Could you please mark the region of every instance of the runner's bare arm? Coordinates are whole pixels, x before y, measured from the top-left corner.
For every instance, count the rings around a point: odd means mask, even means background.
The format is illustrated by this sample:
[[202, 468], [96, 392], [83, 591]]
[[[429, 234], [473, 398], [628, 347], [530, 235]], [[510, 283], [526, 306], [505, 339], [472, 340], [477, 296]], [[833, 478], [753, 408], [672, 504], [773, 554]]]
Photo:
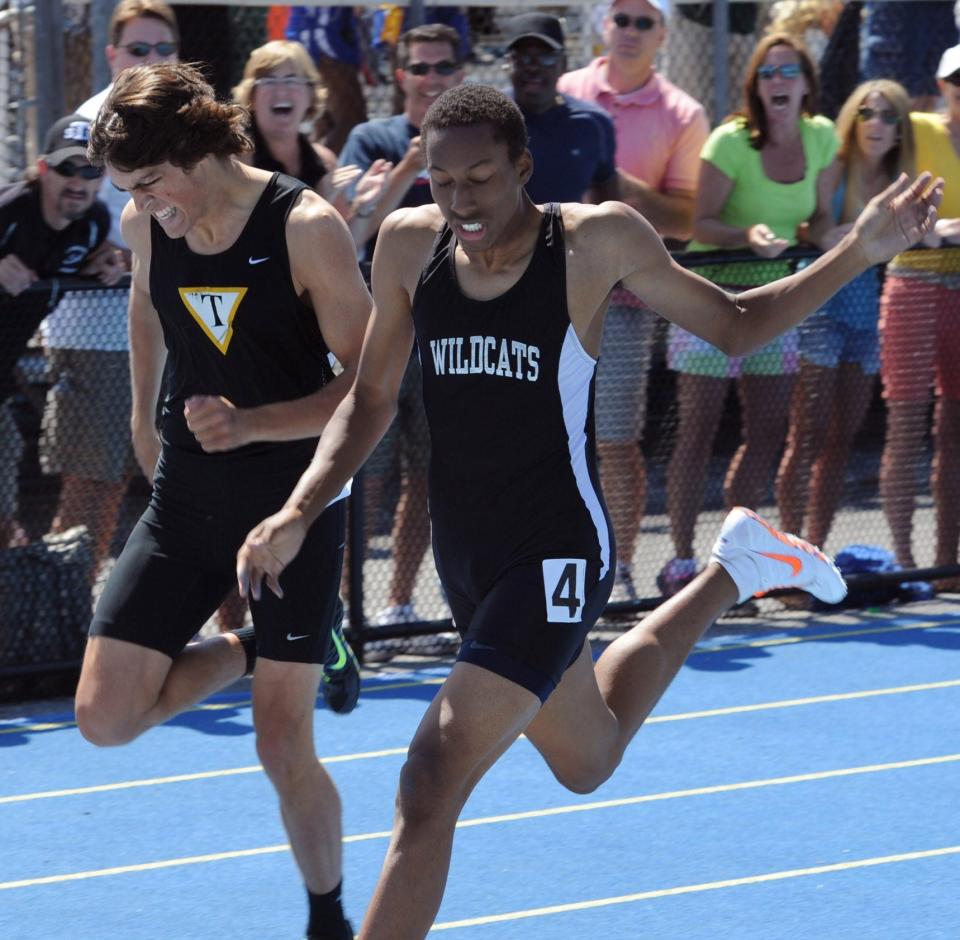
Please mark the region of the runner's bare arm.
[[420, 271], [435, 232], [424, 224], [423, 210], [402, 210], [390, 216], [381, 229], [373, 263], [374, 310], [370, 319], [355, 380], [325, 428], [315, 456], [282, 509], [252, 529], [238, 555], [238, 581], [242, 595], [259, 596], [264, 579], [274, 593], [281, 594], [278, 578], [284, 567], [295, 557], [310, 525], [367, 458], [388, 427], [396, 411], [397, 397], [414, 338], [411, 304], [410, 271]]
[[151, 481], [160, 449], [159, 437], [155, 426], [157, 406], [166, 356], [166, 348], [159, 317], [152, 304], [149, 288], [150, 250], [149, 214], [137, 213], [132, 199], [125, 208], [121, 221], [121, 231], [132, 252], [131, 283], [128, 305], [128, 324], [132, 399], [131, 420], [131, 432], [135, 455], [143, 474]]
[[903, 176], [870, 202], [847, 237], [803, 271], [734, 296], [674, 263], [650, 225], [632, 210], [622, 204], [608, 203], [596, 210], [599, 218], [585, 219], [576, 243], [595, 247], [582, 252], [587, 265], [591, 258], [599, 268], [600, 256], [606, 251], [610, 259], [604, 267], [607, 289], [618, 281], [660, 314], [731, 355], [743, 355], [768, 343], [818, 308], [843, 285], [870, 266], [878, 264], [916, 243], [932, 228], [943, 191], [943, 180], [932, 181], [928, 173], [912, 182]]
[[230, 450], [255, 441], [284, 441], [312, 437], [320, 434], [354, 378], [371, 304], [370, 296], [363, 282], [356, 259], [353, 241], [340, 215], [327, 203], [310, 190], [304, 192], [287, 220], [286, 233], [292, 280], [298, 295], [308, 295], [326, 344], [344, 369], [334, 380], [312, 394], [296, 399], [240, 409], [220, 396], [192, 396], [186, 403], [187, 425], [207, 452]]

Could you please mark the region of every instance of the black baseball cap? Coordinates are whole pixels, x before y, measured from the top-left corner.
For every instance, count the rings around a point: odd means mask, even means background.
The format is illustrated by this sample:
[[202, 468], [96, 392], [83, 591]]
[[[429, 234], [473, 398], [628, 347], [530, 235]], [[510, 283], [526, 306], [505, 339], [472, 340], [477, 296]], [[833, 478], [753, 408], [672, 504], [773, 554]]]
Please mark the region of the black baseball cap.
[[44, 142], [44, 150], [43, 157], [47, 164], [56, 166], [73, 157], [81, 156], [86, 157], [87, 144], [90, 137], [91, 121], [79, 114], [71, 114], [56, 121], [47, 132]]
[[514, 16], [505, 23], [508, 40], [508, 49], [523, 38], [531, 38], [536, 39], [557, 50], [564, 50], [564, 36], [562, 26], [558, 18], [549, 14], [535, 13], [528, 13]]

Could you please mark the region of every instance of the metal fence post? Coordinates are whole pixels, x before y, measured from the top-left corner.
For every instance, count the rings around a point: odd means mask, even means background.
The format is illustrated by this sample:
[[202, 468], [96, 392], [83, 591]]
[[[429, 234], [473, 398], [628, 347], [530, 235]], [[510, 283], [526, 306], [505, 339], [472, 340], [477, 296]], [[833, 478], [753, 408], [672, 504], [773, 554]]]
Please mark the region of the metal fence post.
[[111, 0], [91, 0], [90, 11], [91, 57], [91, 93], [96, 94], [111, 82], [111, 72], [103, 50], [110, 40], [108, 33], [109, 22], [114, 4]]
[[37, 152], [42, 152], [43, 134], [65, 112], [65, 95], [63, 71], [64, 46], [63, 37], [63, 13], [61, 0], [38, 0], [35, 4], [34, 41], [36, 88], [35, 103]]
[[713, 0], [713, 66], [714, 88], [714, 114], [717, 121], [729, 112], [729, 93], [728, 82], [729, 60], [729, 0]]

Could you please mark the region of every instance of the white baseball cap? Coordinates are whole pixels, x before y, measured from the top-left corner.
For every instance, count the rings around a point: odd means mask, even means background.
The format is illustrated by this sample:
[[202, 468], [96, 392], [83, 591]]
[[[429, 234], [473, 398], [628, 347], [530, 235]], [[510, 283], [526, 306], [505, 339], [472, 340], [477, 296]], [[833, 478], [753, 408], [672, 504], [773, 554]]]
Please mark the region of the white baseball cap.
[[960, 70], [960, 45], [956, 45], [947, 49], [942, 56], [935, 76], [939, 79], [947, 78]]

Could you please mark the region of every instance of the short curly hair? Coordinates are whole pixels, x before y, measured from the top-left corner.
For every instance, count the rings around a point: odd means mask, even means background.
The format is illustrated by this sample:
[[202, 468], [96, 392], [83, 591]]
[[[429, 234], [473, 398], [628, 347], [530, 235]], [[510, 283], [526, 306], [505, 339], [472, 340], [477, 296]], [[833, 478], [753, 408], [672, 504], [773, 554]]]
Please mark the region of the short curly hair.
[[120, 74], [93, 124], [87, 151], [88, 159], [95, 165], [109, 164], [125, 172], [167, 163], [189, 171], [207, 156], [225, 157], [250, 151], [253, 147], [245, 129], [249, 120], [248, 112], [238, 105], [217, 101], [214, 91], [197, 68], [183, 63], [158, 63], [126, 69]]
[[439, 96], [429, 108], [421, 125], [421, 144], [425, 148], [430, 132], [457, 127], [466, 127], [488, 124], [492, 127], [495, 140], [506, 143], [510, 160], [516, 162], [528, 147], [528, 134], [523, 115], [513, 100], [499, 90], [487, 85], [467, 83], [449, 89]]

